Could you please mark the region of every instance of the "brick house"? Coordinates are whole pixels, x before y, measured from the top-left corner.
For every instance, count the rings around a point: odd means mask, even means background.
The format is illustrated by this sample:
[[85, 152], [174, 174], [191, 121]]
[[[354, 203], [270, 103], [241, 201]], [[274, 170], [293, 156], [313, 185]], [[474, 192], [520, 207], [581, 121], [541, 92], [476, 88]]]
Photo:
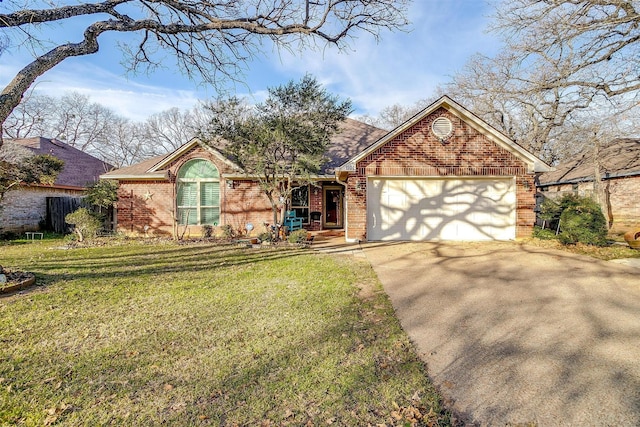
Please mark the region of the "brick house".
[[[623, 232], [640, 225], [640, 139], [624, 138], [619, 138], [611, 141], [599, 150], [600, 171], [604, 193], [610, 223], [613, 232]], [[556, 166], [554, 171], [541, 174], [537, 186], [543, 196], [554, 198], [567, 194], [575, 194], [583, 196], [594, 196], [594, 184], [595, 166], [593, 160], [593, 152], [588, 151], [571, 161]]]
[[54, 198], [68, 198], [81, 199], [88, 185], [98, 180], [100, 175], [110, 170], [114, 167], [98, 159], [61, 141], [41, 137], [20, 139], [5, 139], [4, 144], [10, 150], [12, 145], [27, 155], [38, 155], [49, 154], [64, 161], [64, 166], [53, 185], [26, 185], [6, 193], [0, 212], [0, 230], [18, 232], [39, 230], [40, 226], [47, 218], [47, 200]]
[[351, 240], [507, 240], [530, 235], [535, 221], [535, 174], [551, 169], [545, 163], [445, 95], [338, 168], [337, 176], [346, 183], [346, 239]]
[[[101, 178], [118, 180], [117, 230], [127, 234], [201, 236], [204, 224], [216, 226], [229, 225], [236, 230], [244, 230], [248, 223], [253, 224], [255, 234], [264, 231], [263, 223], [273, 223], [271, 206], [261, 191], [256, 180], [246, 175], [239, 166], [227, 158], [220, 150], [193, 139], [172, 153], [152, 158], [137, 164], [103, 174]], [[336, 181], [335, 168], [384, 135], [385, 131], [348, 118], [341, 126], [341, 132], [333, 138], [327, 153], [328, 161], [316, 177], [313, 185], [297, 187], [294, 191], [292, 209], [302, 218], [305, 228], [311, 230], [343, 228], [344, 215], [342, 203], [344, 196], [344, 186]]]
[[[348, 118], [326, 154], [329, 160], [312, 185], [298, 188], [294, 195], [291, 208], [304, 220], [305, 228], [312, 230], [331, 228], [344, 229], [346, 240], [504, 240], [529, 235], [535, 222], [535, 173], [551, 170], [544, 163], [447, 97], [443, 97], [390, 133]], [[256, 182], [219, 151], [194, 139], [173, 153], [105, 174], [101, 177], [119, 181], [119, 200], [117, 208], [118, 229], [128, 233], [172, 234], [182, 223], [184, 235], [200, 235], [202, 224], [228, 225], [241, 230], [250, 222], [258, 233], [262, 230], [261, 224], [271, 222], [272, 214], [266, 197], [262, 195]]]

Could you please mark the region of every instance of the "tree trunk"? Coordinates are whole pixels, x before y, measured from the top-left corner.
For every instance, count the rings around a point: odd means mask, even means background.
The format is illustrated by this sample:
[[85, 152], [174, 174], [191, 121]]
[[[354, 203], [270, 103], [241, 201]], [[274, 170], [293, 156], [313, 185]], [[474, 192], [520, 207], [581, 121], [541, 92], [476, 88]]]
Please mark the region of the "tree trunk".
[[603, 214], [607, 219], [609, 228], [611, 228], [613, 221], [612, 213], [608, 193], [608, 188], [603, 187], [602, 170], [602, 166], [600, 156], [600, 140], [595, 137], [594, 144], [593, 155], [594, 177], [593, 187], [594, 189], [594, 198], [601, 208]]

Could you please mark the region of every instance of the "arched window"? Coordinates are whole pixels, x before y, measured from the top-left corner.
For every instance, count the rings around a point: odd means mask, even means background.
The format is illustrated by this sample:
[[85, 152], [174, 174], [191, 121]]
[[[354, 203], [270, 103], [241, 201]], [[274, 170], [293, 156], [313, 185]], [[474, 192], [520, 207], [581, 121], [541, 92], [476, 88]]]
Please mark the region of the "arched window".
[[209, 161], [202, 159], [195, 159], [187, 162], [179, 169], [176, 182], [177, 191], [178, 224], [183, 225], [218, 225], [220, 220], [220, 185], [218, 168]]

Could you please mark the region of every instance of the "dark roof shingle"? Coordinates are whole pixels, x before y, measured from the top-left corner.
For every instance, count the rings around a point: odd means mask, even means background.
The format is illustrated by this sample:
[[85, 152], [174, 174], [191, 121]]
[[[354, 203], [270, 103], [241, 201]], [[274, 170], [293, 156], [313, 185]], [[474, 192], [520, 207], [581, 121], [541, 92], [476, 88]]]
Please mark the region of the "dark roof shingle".
[[340, 166], [388, 133], [387, 131], [350, 118], [348, 118], [340, 125], [340, 132], [333, 136], [326, 154], [328, 160], [323, 166], [321, 170], [321, 174], [333, 174], [336, 167]]
[[[601, 147], [599, 151], [599, 156], [603, 174], [613, 176], [623, 176], [636, 174], [640, 174], [640, 139], [624, 138], [619, 138], [611, 141], [605, 146]], [[589, 150], [575, 159], [575, 160], [556, 166], [556, 170], [542, 174], [539, 179], [541, 186], [559, 183], [570, 183], [582, 181], [593, 180], [594, 172], [593, 152]]]
[[98, 180], [100, 175], [112, 169], [113, 166], [91, 155], [60, 141], [53, 139], [53, 140], [41, 137], [36, 138], [16, 139], [9, 139], [5, 140], [5, 144], [15, 144], [25, 148], [36, 155], [40, 155], [49, 154], [64, 161], [64, 167], [62, 171], [58, 176], [55, 182], [54, 186], [64, 186], [84, 188], [89, 184]]
[[[341, 165], [361, 151], [375, 142], [388, 132], [376, 127], [348, 118], [341, 124], [339, 133], [333, 136], [326, 154], [327, 161], [321, 169], [320, 174], [333, 174], [336, 167]], [[152, 167], [159, 163], [164, 159], [172, 155], [169, 153], [149, 159], [133, 165], [115, 170], [109, 173], [103, 174], [104, 178], [114, 177], [133, 176], [144, 177]], [[225, 147], [218, 145], [216, 149], [222, 149]], [[224, 155], [223, 150], [219, 152]], [[228, 160], [233, 162], [233, 158]]]

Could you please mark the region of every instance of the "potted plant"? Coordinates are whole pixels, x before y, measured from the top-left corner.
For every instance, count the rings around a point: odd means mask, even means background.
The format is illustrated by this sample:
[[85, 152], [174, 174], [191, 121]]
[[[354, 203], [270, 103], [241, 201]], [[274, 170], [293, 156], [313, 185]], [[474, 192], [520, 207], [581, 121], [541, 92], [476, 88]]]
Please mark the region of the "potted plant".
[[636, 228], [625, 233], [624, 236], [625, 241], [628, 243], [631, 248], [636, 249], [640, 249], [640, 228]]

